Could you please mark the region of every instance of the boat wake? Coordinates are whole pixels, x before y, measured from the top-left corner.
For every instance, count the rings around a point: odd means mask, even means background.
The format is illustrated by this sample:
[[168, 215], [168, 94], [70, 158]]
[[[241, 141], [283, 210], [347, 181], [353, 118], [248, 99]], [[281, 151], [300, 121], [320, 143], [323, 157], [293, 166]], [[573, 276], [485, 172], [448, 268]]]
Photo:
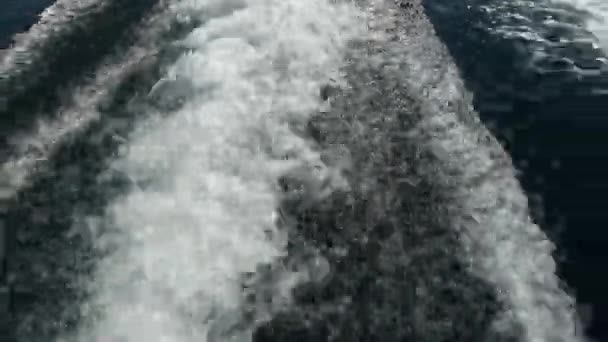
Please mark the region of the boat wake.
[[[526, 200], [509, 157], [478, 119], [455, 65], [434, 32], [418, 1], [242, 0], [140, 1], [112, 27], [101, 24], [118, 10], [128, 10], [117, 1], [80, 2], [83, 7], [63, 9], [60, 1], [3, 58], [0, 88], [6, 113], [28, 115], [27, 124], [11, 126], [2, 168], [7, 206], [6, 223], [16, 231], [18, 246], [14, 256], [15, 285], [31, 287], [39, 297], [17, 309], [17, 338], [26, 341], [265, 341], [286, 339], [334, 341], [412, 340], [487, 341], [584, 341], [577, 333], [573, 298], [561, 286], [551, 254], [554, 246], [529, 216]], [[81, 42], [95, 34], [106, 37], [87, 52], [101, 54], [72, 70], [64, 60], [78, 58], [78, 48], [47, 52], [57, 39]], [[59, 81], [65, 89], [60, 95], [38, 84]], [[90, 26], [82, 30], [60, 20], [69, 16]]]

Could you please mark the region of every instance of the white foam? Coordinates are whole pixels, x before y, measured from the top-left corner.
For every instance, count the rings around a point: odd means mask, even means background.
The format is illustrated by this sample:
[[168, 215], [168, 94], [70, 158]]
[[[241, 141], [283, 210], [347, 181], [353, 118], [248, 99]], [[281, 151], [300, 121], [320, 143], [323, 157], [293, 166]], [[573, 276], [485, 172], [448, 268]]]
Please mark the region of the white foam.
[[[360, 13], [351, 5], [325, 0], [234, 0], [193, 0], [177, 3], [174, 7], [185, 20], [202, 19], [203, 24], [180, 43], [192, 49], [174, 64], [166, 78], [187, 79], [193, 86], [195, 95], [180, 109], [143, 122], [129, 138], [113, 167], [133, 179], [134, 189], [110, 205], [100, 222], [110, 228], [97, 239], [97, 248], [110, 254], [100, 261], [90, 285], [94, 296], [82, 308], [97, 308], [101, 316], [89, 315], [88, 324], [82, 324], [77, 340], [166, 341], [248, 341], [255, 321], [268, 319], [274, 305], [289, 302], [289, 290], [298, 280], [298, 274], [283, 273], [276, 281], [275, 302], [267, 308], [259, 307], [253, 321], [236, 330], [242, 309], [242, 273], [255, 272], [258, 265], [272, 262], [285, 253], [286, 238], [272, 220], [279, 198], [275, 185], [278, 175], [302, 163], [320, 163], [319, 153], [289, 130], [287, 120], [304, 121], [320, 107], [319, 89], [331, 73], [340, 67], [347, 41], [362, 32]], [[281, 160], [283, 155], [291, 155], [291, 161]]]
[[417, 142], [420, 149], [435, 155], [437, 161], [416, 167], [439, 188], [443, 187], [447, 194], [446, 205], [452, 227], [459, 233], [467, 256], [471, 260], [472, 272], [495, 286], [500, 299], [506, 303], [508, 309], [495, 323], [495, 328], [510, 330], [520, 324], [524, 329], [524, 339], [528, 342], [563, 341], [581, 341], [575, 330], [574, 300], [561, 289], [552, 254], [554, 246], [537, 225], [531, 221], [527, 205], [527, 199], [517, 179], [510, 158], [482, 125], [470, 106], [470, 100], [459, 74], [446, 49], [438, 40], [429, 24], [419, 24], [404, 22], [399, 11], [386, 5], [392, 1], [370, 0], [380, 14], [374, 16], [385, 20], [378, 20], [378, 29], [395, 28], [400, 43], [387, 45], [385, 61], [391, 61], [399, 72], [394, 74], [421, 103], [422, 121], [407, 134]]
[[99, 113], [95, 107], [101, 99], [109, 93], [116, 82], [126, 71], [134, 66], [146, 56], [145, 51], [134, 49], [125, 54], [126, 60], [119, 64], [109, 65], [99, 68], [95, 78], [90, 84], [75, 90], [72, 94], [72, 99], [76, 105], [59, 109], [56, 120], [42, 119], [37, 121], [34, 130], [8, 138], [10, 145], [15, 146], [16, 150], [9, 160], [2, 164], [0, 168], [0, 173], [7, 186], [15, 192], [27, 184], [29, 175], [46, 162], [66, 136], [77, 132], [99, 118]]
[[146, 57], [155, 54], [157, 48], [154, 44], [158, 40], [158, 36], [166, 26], [165, 16], [169, 13], [165, 3], [161, 2], [153, 11], [153, 15], [145, 19], [135, 33], [135, 43], [126, 51], [111, 55], [103, 60], [91, 78], [79, 81], [82, 85], [71, 90], [70, 96], [61, 103], [59, 109], [52, 115], [53, 119], [39, 119], [32, 130], [17, 133], [7, 139], [14, 150], [9, 159], [0, 166], [0, 172], [3, 188], [12, 194], [27, 185], [31, 174], [45, 165], [65, 137], [76, 134], [101, 117], [97, 108], [98, 104], [110, 94], [130, 70], [138, 67]]
[[[451, 208], [453, 224], [461, 233], [463, 242], [472, 258], [473, 271], [497, 285], [499, 296], [509, 304], [511, 308], [494, 324], [499, 330], [504, 322], [506, 329], [513, 329], [509, 322], [514, 320], [525, 328], [526, 341], [532, 342], [555, 341], [578, 341], [583, 337], [576, 334], [574, 302], [560, 287], [560, 281], [556, 273], [556, 264], [551, 255], [555, 246], [530, 218], [527, 205], [527, 199], [516, 178], [514, 169], [508, 168], [490, 156], [496, 153], [493, 149], [478, 145], [479, 133], [462, 126], [456, 126], [445, 133], [434, 137], [433, 145], [445, 151], [444, 156], [450, 156], [444, 161], [463, 173], [454, 181], [462, 185], [452, 194], [455, 200]], [[457, 122], [457, 118], [452, 114], [444, 114], [427, 121], [424, 130], [444, 129]]]

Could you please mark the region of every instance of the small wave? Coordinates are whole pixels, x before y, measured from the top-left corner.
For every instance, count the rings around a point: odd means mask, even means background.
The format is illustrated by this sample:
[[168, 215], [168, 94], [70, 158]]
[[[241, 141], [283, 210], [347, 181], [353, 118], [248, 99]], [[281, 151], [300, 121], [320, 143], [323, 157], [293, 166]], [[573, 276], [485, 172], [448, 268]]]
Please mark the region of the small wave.
[[[605, 6], [596, 1], [556, 0], [536, 1], [519, 1], [492, 1], [488, 4], [481, 5], [477, 8], [482, 10], [485, 22], [483, 28], [503, 38], [526, 42], [530, 68], [542, 72], [570, 72], [582, 76], [595, 75], [602, 70], [606, 70], [607, 66], [604, 61], [606, 53], [606, 30], [608, 26]], [[547, 65], [556, 59], [563, 61], [557, 69]], [[571, 50], [574, 54], [568, 55]]]
[[85, 0], [81, 1], [59, 0], [43, 11], [40, 16], [40, 20], [35, 24], [26, 32], [17, 34], [14, 38], [14, 42], [10, 48], [3, 51], [0, 61], [0, 75], [4, 78], [20, 71], [21, 67], [33, 64], [38, 56], [39, 48], [49, 41], [58, 37], [82, 23], [78, 23], [90, 14], [102, 10], [104, 6], [108, 5], [110, 1], [100, 0]]

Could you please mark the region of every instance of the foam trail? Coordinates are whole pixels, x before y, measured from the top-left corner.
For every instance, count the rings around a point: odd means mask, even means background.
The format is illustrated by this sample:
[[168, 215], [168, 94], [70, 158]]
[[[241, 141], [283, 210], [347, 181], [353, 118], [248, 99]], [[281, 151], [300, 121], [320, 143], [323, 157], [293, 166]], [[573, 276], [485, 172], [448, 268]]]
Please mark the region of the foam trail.
[[69, 105], [64, 105], [59, 108], [53, 119], [41, 119], [37, 121], [32, 131], [22, 132], [9, 138], [9, 145], [13, 146], [14, 152], [0, 167], [0, 172], [4, 196], [12, 197], [17, 191], [28, 184], [29, 178], [33, 172], [44, 166], [55, 150], [67, 136], [73, 136], [101, 117], [97, 107], [100, 102], [110, 96], [116, 85], [127, 75], [129, 70], [136, 68], [148, 57], [156, 53], [158, 37], [167, 26], [166, 18], [169, 13], [165, 3], [161, 2], [153, 12], [155, 14], [143, 21], [141, 26], [135, 33], [136, 42], [126, 51], [111, 55], [102, 62], [91, 79], [80, 81], [84, 85], [73, 90], [69, 99]]
[[117, 65], [111, 65], [100, 68], [96, 74], [97, 76], [90, 84], [74, 91], [72, 100], [76, 103], [73, 107], [59, 109], [58, 120], [40, 120], [33, 131], [10, 138], [10, 144], [17, 147], [13, 157], [1, 165], [0, 172], [7, 184], [3, 184], [15, 192], [27, 184], [28, 177], [43, 163], [47, 161], [64, 137], [76, 133], [95, 120], [99, 119], [99, 114], [95, 107], [111, 90], [111, 86], [129, 69], [133, 67], [147, 55], [146, 51], [134, 49], [126, 53], [127, 58], [124, 62]]
[[420, 172], [445, 193], [445, 204], [451, 225], [458, 231], [471, 263], [472, 271], [496, 286], [500, 299], [508, 304], [509, 310], [494, 323], [496, 329], [507, 333], [519, 325], [524, 328], [524, 337], [527, 342], [564, 341], [579, 341], [583, 339], [575, 333], [574, 301], [563, 290], [556, 274], [556, 266], [551, 254], [554, 247], [537, 225], [531, 221], [524, 192], [518, 182], [510, 158], [495, 139], [488, 133], [470, 107], [470, 99], [454, 64], [431, 30], [424, 26], [412, 28], [407, 17], [401, 18], [399, 10], [389, 1], [371, 1], [379, 19], [374, 24], [377, 30], [396, 30], [398, 44], [386, 44], [386, 62], [399, 63], [399, 78], [410, 94], [416, 96], [423, 104], [420, 108], [420, 121], [406, 134], [417, 143], [417, 148], [434, 156], [427, 165], [418, 165]]
[[243, 322], [241, 276], [284, 255], [286, 244], [284, 233], [278, 230], [272, 214], [279, 203], [275, 183], [280, 174], [303, 163], [320, 163], [319, 154], [287, 128], [287, 121], [305, 121], [319, 106], [319, 89], [330, 73], [339, 67], [347, 41], [362, 33], [360, 14], [351, 5], [322, 0], [280, 0], [199, 1], [175, 4], [181, 15], [204, 23], [180, 43], [192, 50], [172, 65], [167, 78], [188, 79], [196, 93], [181, 109], [142, 123], [133, 133], [113, 167], [133, 179], [133, 190], [107, 207], [107, 215], [98, 221], [108, 229], [97, 239], [97, 247], [108, 255], [98, 262], [96, 273], [90, 284], [93, 298], [82, 306], [89, 319], [82, 326], [76, 340], [169, 341], [249, 341], [251, 329], [261, 321], [269, 319], [276, 305], [289, 303], [289, 290], [299, 279], [299, 274], [284, 272], [275, 281], [274, 302], [256, 308], [255, 316]]

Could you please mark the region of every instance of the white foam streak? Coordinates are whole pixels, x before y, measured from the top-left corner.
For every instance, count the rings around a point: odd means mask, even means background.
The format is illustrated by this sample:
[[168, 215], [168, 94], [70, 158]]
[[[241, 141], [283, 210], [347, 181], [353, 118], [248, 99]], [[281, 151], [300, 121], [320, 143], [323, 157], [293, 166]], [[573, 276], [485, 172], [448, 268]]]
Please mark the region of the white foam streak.
[[[81, 340], [122, 338], [127, 341], [212, 341], [233, 338], [237, 341], [247, 341], [256, 320], [269, 319], [274, 306], [289, 303], [289, 290], [298, 280], [298, 274], [283, 273], [276, 282], [275, 302], [256, 308], [255, 320], [238, 329], [242, 307], [241, 275], [256, 271], [257, 265], [270, 263], [285, 253], [286, 237], [275, 225], [273, 215], [279, 200], [275, 185], [278, 175], [299, 163], [318, 162], [318, 154], [307, 142], [290, 132], [287, 120], [306, 120], [319, 106], [319, 89], [330, 73], [340, 67], [346, 42], [361, 32], [359, 14], [353, 7], [324, 0], [282, 0], [204, 1], [178, 2], [175, 7], [186, 20], [197, 16], [205, 23], [180, 43], [193, 50], [181, 57], [169, 71], [169, 78], [185, 79], [195, 87], [195, 95], [179, 110], [142, 123], [133, 134], [114, 167], [129, 176], [138, 187], [109, 206], [104, 222], [113, 228], [97, 240], [100, 250], [114, 250], [108, 257], [100, 261], [91, 288], [95, 296], [88, 305], [101, 309], [101, 318], [90, 320], [91, 328], [82, 327]], [[291, 161], [280, 161], [282, 155], [291, 155]]]
[[[537, 225], [531, 221], [527, 205], [527, 199], [517, 179], [509, 156], [483, 126], [476, 114], [472, 111], [470, 100], [456, 67], [428, 23], [417, 27], [416, 35], [399, 32], [400, 44], [391, 45], [386, 54], [405, 59], [398, 76], [410, 92], [422, 102], [421, 110], [424, 115], [418, 125], [408, 134], [417, 140], [419, 148], [433, 154], [436, 161], [417, 166], [428, 179], [446, 192], [446, 204], [452, 226], [459, 233], [474, 273], [495, 286], [501, 300], [507, 304], [507, 310], [495, 324], [496, 329], [509, 331], [520, 325], [524, 328], [526, 342], [565, 341], [569, 342], [583, 340], [576, 334], [573, 301], [561, 288], [552, 254], [554, 246]], [[408, 24], [399, 18], [398, 11], [380, 7], [390, 1], [375, 0], [375, 6], [386, 22], [378, 20], [379, 28], [404, 27]]]
[[10, 187], [14, 193], [27, 184], [28, 177], [41, 165], [47, 161], [65, 136], [76, 133], [84, 127], [100, 117], [95, 107], [101, 99], [108, 95], [116, 81], [129, 69], [133, 67], [145, 57], [145, 51], [135, 49], [126, 53], [126, 61], [120, 64], [103, 67], [99, 69], [94, 80], [88, 85], [74, 91], [72, 97], [76, 105], [66, 108], [61, 108], [57, 114], [57, 119], [53, 120], [46, 119], [38, 121], [33, 131], [10, 138], [10, 145], [17, 147], [14, 155], [0, 167], [0, 172], [6, 182], [5, 186]]
[[86, 79], [80, 82], [83, 85], [72, 90], [68, 99], [68, 104], [62, 103], [52, 119], [42, 119], [37, 121], [34, 128], [30, 131], [18, 133], [8, 139], [9, 144], [15, 149], [9, 159], [0, 166], [0, 173], [5, 195], [11, 197], [20, 189], [27, 185], [31, 174], [45, 165], [62, 141], [68, 136], [74, 135], [101, 117], [97, 107], [101, 101], [107, 98], [126, 75], [128, 71], [138, 67], [148, 56], [155, 54], [156, 50], [154, 43], [161, 32], [166, 27], [164, 17], [168, 14], [167, 9], [162, 10], [165, 5], [162, 1], [153, 12], [157, 13], [145, 19], [139, 29], [135, 32], [136, 43], [126, 51], [111, 55], [103, 60], [91, 79]]
[[[441, 136], [437, 136], [434, 147], [443, 151], [442, 156], [450, 156], [446, 161], [462, 172], [457, 182], [467, 184], [455, 192], [452, 213], [455, 227], [461, 231], [465, 245], [472, 257], [475, 272], [496, 284], [500, 295], [512, 308], [501, 317], [506, 323], [514, 319], [525, 328], [528, 342], [557, 341], [579, 341], [575, 330], [574, 301], [561, 288], [556, 272], [556, 265], [551, 255], [554, 246], [539, 228], [530, 219], [527, 206], [527, 199], [517, 180], [513, 169], [507, 169], [492, 157], [493, 149], [478, 146], [479, 134], [458, 125]], [[444, 129], [458, 122], [454, 115], [441, 115], [427, 122], [425, 129]], [[495, 326], [500, 327], [502, 321], [497, 321]], [[512, 327], [507, 323], [507, 329]]]
[[6, 50], [2, 55], [0, 61], [0, 79], [5, 76], [20, 71], [19, 65], [28, 65], [32, 63], [37, 52], [37, 48], [41, 47], [46, 41], [52, 38], [60, 36], [66, 30], [70, 30], [73, 26], [74, 21], [78, 21], [80, 17], [103, 9], [110, 2], [103, 0], [57, 0], [54, 4], [45, 9], [40, 15], [40, 20], [35, 24], [26, 32], [17, 34], [14, 38], [15, 42], [12, 47]]

